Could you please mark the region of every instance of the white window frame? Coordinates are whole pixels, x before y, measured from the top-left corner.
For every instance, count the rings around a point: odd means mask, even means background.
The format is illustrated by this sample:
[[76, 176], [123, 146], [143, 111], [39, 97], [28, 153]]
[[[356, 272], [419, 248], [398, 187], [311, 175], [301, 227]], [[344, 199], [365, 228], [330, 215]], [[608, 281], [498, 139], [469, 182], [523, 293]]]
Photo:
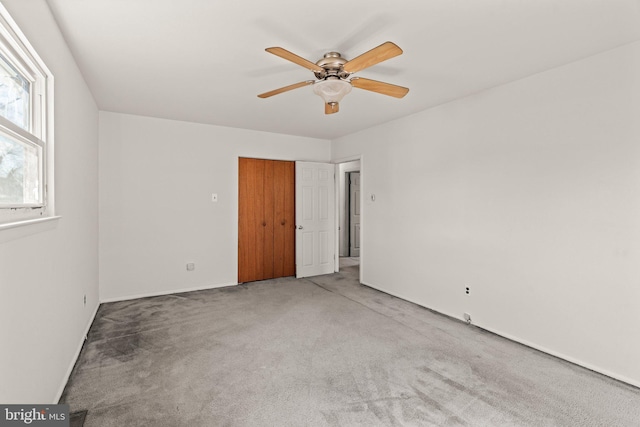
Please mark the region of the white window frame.
[[53, 115], [54, 81], [52, 74], [9, 14], [5, 7], [0, 3], [0, 53], [24, 76], [31, 81], [30, 102], [30, 129], [24, 130], [6, 118], [0, 116], [0, 133], [16, 140], [41, 148], [41, 157], [40, 162], [41, 168], [40, 181], [41, 203], [33, 204], [7, 205], [0, 206], [0, 229], [33, 222], [38, 219], [55, 218], [53, 182], [54, 178], [53, 169], [53, 161], [54, 119]]

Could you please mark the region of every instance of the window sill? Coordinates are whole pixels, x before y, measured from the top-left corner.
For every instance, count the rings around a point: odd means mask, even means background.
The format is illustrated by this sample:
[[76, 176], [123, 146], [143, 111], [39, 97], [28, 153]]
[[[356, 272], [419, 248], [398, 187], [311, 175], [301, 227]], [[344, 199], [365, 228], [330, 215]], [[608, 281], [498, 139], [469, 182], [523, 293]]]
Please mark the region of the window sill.
[[0, 231], [2, 230], [15, 228], [29, 225], [42, 223], [50, 221], [57, 220], [61, 218], [61, 216], [47, 216], [49, 217], [37, 218], [33, 219], [23, 220], [0, 224]]

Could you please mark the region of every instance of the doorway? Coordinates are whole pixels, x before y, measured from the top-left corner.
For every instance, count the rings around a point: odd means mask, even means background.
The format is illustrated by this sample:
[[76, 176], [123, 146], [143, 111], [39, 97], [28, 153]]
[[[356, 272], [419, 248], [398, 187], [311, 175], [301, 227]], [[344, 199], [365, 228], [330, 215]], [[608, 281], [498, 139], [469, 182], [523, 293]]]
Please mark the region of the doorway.
[[362, 208], [361, 203], [362, 199], [361, 194], [362, 168], [361, 159], [342, 162], [337, 164], [338, 188], [337, 197], [338, 201], [337, 205], [338, 209], [337, 215], [338, 219], [338, 245], [339, 261], [336, 266], [336, 271], [346, 268], [359, 268], [361, 261], [361, 234]]
[[348, 249], [349, 257], [360, 257], [360, 191], [360, 172], [348, 172], [348, 201], [344, 201], [348, 204], [348, 212], [346, 215], [348, 221], [349, 239]]

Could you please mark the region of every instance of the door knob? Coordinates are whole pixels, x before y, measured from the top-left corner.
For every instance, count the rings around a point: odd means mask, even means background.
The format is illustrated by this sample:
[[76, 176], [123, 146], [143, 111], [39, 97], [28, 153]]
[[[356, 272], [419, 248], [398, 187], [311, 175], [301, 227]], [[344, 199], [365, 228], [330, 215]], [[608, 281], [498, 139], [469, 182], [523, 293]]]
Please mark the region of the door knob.
[[298, 229], [302, 230], [303, 228], [304, 227], [300, 225], [299, 227], [298, 225]]
[[281, 222], [281, 226], [282, 224], [284, 227], [285, 223], [285, 220], [282, 220]]

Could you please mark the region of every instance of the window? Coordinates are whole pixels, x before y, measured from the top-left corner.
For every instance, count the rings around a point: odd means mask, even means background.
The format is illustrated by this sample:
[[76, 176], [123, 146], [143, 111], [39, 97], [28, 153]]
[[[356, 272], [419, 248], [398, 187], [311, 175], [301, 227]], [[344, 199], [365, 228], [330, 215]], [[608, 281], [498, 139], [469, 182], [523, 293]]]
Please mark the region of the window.
[[0, 225], [42, 217], [53, 216], [53, 200], [48, 189], [52, 185], [53, 125], [53, 77], [47, 68], [21, 32], [4, 7], [0, 4]]

